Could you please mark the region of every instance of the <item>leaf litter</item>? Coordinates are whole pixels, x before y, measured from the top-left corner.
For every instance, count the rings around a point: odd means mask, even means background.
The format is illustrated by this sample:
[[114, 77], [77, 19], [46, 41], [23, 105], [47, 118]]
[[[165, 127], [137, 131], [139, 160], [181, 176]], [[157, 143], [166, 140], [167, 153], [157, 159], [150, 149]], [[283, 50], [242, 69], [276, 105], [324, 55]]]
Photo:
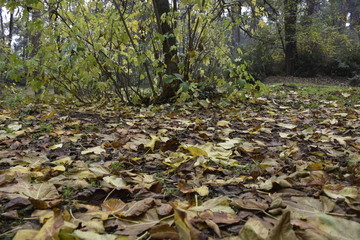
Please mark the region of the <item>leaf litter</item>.
[[[360, 103], [354, 103], [346, 106], [340, 102], [300, 96], [293, 91], [282, 98], [270, 95], [262, 98], [251, 98], [248, 104], [230, 104], [224, 101], [213, 102], [198, 100], [180, 105], [163, 105], [138, 108], [112, 105], [70, 108], [63, 105], [30, 104], [19, 110], [2, 110], [0, 114], [0, 185], [1, 217], [0, 238], [10, 239], [265, 239], [356, 239], [360, 234], [360, 119]], [[311, 107], [310, 103], [317, 103], [319, 107]], [[343, 98], [350, 97], [344, 91]]]

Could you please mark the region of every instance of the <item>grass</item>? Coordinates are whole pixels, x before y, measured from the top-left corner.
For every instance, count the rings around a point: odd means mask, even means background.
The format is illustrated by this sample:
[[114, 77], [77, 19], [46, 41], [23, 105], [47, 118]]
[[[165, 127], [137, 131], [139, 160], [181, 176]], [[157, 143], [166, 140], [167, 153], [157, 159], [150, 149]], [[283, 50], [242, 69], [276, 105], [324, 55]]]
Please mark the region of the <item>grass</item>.
[[63, 186], [61, 190], [61, 194], [65, 199], [71, 196], [75, 193], [75, 189], [72, 187], [68, 185], [64, 185], [66, 186]]
[[55, 128], [50, 124], [40, 124], [39, 129], [41, 132], [49, 132], [53, 130]]
[[121, 171], [125, 167], [123, 163], [119, 162], [113, 162], [109, 167], [109, 168], [111, 171], [112, 172], [116, 172]]
[[173, 187], [169, 188], [171, 187], [163, 189], [164, 196], [165, 195], [175, 195], [179, 193], [180, 192], [178, 188]]
[[307, 108], [317, 108], [326, 101], [335, 101], [345, 106], [349, 106], [360, 103], [360, 88], [354, 87], [331, 86], [325, 85], [308, 84], [290, 83], [277, 83], [269, 86], [271, 90], [271, 94], [276, 94], [277, 99], [284, 100], [289, 96], [288, 92], [291, 91], [296, 94], [301, 98], [315, 100], [308, 103], [297, 103]]

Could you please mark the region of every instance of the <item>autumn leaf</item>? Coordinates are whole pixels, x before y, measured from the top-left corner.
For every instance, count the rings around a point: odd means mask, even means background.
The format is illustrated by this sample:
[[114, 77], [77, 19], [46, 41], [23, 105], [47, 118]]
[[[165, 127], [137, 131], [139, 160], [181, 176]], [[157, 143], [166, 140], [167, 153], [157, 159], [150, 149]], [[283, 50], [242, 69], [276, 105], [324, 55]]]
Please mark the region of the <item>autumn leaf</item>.
[[105, 152], [107, 151], [100, 146], [98, 146], [96, 147], [89, 148], [80, 152], [82, 153], [80, 154], [90, 154], [88, 153], [100, 154], [104, 152]]

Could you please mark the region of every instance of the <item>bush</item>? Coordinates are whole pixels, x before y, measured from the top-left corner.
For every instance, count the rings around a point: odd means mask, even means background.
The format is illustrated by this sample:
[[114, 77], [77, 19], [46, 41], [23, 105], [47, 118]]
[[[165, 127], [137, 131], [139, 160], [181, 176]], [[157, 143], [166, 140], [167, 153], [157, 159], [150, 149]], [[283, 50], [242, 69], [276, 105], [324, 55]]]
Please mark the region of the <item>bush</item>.
[[282, 74], [284, 64], [283, 59], [282, 52], [274, 46], [265, 44], [262, 42], [254, 42], [254, 43], [244, 48], [244, 54], [243, 58], [246, 62], [250, 63], [249, 65], [248, 72], [256, 79], [262, 79], [268, 76], [273, 75], [278, 75]]
[[314, 77], [318, 74], [322, 74], [325, 73], [326, 62], [326, 58], [324, 54], [320, 48], [314, 48], [310, 50], [312, 51], [308, 51], [300, 50], [298, 53], [298, 60], [295, 75], [301, 77]]

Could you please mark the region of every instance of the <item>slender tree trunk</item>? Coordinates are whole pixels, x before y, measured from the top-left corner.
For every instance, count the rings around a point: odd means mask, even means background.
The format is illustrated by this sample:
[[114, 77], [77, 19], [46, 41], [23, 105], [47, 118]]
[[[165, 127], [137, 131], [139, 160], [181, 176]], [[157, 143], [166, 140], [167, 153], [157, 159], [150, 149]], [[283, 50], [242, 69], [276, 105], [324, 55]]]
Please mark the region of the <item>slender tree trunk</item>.
[[[232, 46], [235, 50], [240, 46], [241, 40], [241, 33], [240, 28], [239, 26], [234, 24], [232, 28], [232, 39], [231, 37], [232, 42]], [[231, 8], [232, 14], [235, 16], [241, 16], [241, 3], [240, 3], [236, 6]]]
[[3, 10], [1, 6], [0, 8], [0, 20], [1, 34], [1, 38], [4, 43], [5, 41], [5, 35], [4, 24], [3, 20], [2, 11]]
[[358, 38], [360, 41], [360, 4], [359, 0], [350, 0], [349, 3], [350, 21], [350, 31], [354, 33], [358, 27]]
[[[30, 32], [29, 35], [29, 39], [32, 46], [32, 50], [29, 54], [29, 58], [31, 58], [35, 57], [39, 50], [40, 46], [41, 31], [40, 29], [35, 32]], [[36, 10], [33, 10], [32, 14], [32, 18], [31, 20], [34, 24], [41, 16], [41, 12]], [[36, 69], [32, 74], [31, 78], [36, 79], [39, 81], [41, 78], [40, 72]], [[39, 89], [35, 89], [35, 94], [39, 94], [40, 93]], [[41, 63], [42, 62], [37, 63], [40, 65]]]
[[9, 43], [8, 41], [8, 45], [11, 49], [12, 41], [13, 30], [14, 22], [14, 17], [13, 13], [10, 14], [9, 29], [8, 39]]
[[318, 0], [306, 0], [306, 8], [304, 21], [302, 24], [306, 26], [308, 26], [312, 25], [314, 19], [313, 19], [315, 14], [319, 12], [320, 8], [320, 1]]
[[[40, 45], [40, 43], [41, 31], [39, 30], [37, 31], [29, 34], [30, 38], [30, 41], [32, 45], [32, 50], [29, 56], [30, 58], [34, 57], [37, 53], [39, 49]], [[40, 11], [37, 11], [33, 10], [32, 15], [32, 22], [36, 22], [39, 18], [40, 20], [41, 15]]]
[[[164, 58], [166, 69], [166, 74], [171, 75], [179, 72], [177, 64], [174, 60], [177, 54], [177, 50], [171, 48], [176, 45], [176, 39], [174, 35], [173, 30], [170, 25], [166, 22], [161, 21], [161, 16], [170, 12], [170, 5], [168, 0], [153, 0], [153, 3], [156, 17], [159, 28], [159, 33], [166, 35], [166, 37], [163, 43], [163, 48]], [[180, 85], [180, 80], [175, 79], [175, 80], [169, 83], [164, 83], [163, 90], [159, 98], [159, 101], [164, 102], [169, 100], [176, 95]]]
[[297, 53], [296, 32], [297, 10], [297, 0], [284, 0], [284, 16], [285, 38], [285, 58], [286, 74], [288, 75], [292, 75], [295, 73]]
[[348, 0], [329, 0], [330, 5], [332, 12], [332, 25], [338, 29], [339, 33], [344, 33], [344, 31], [346, 28], [346, 22], [348, 10]]

